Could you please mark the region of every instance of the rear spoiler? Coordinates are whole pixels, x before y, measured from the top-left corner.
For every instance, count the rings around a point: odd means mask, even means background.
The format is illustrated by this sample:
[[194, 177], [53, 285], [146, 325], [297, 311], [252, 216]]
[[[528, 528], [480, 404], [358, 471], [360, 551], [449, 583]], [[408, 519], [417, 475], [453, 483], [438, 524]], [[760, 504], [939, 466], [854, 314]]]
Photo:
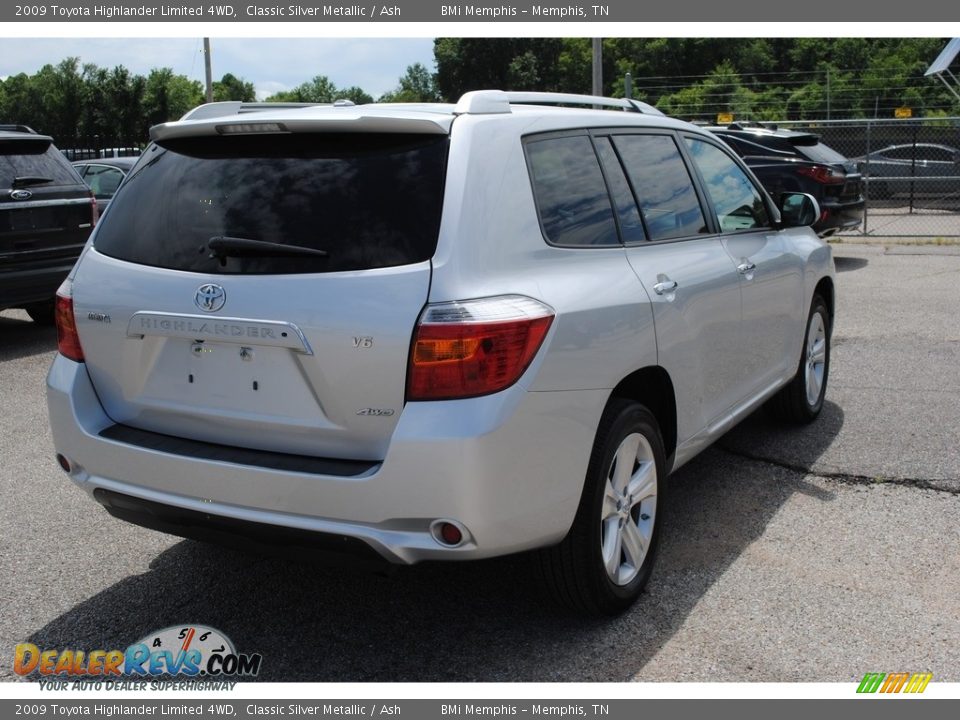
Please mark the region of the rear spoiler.
[[262, 135], [321, 132], [338, 133], [379, 133], [448, 134], [453, 119], [452, 115], [419, 112], [415, 110], [399, 111], [395, 108], [389, 111], [375, 106], [290, 104], [223, 102], [202, 106], [189, 113], [182, 120], [156, 125], [150, 129], [151, 140], [158, 142], [178, 138], [225, 135]]

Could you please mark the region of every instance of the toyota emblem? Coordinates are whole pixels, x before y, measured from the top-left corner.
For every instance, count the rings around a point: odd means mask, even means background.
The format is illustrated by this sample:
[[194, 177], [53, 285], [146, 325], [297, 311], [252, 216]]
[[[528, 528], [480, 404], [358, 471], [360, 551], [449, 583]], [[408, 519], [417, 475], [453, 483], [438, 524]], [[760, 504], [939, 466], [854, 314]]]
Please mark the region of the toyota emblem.
[[196, 292], [195, 297], [195, 304], [202, 310], [206, 312], [215, 312], [221, 309], [225, 303], [225, 291], [220, 285], [210, 283], [200, 286]]

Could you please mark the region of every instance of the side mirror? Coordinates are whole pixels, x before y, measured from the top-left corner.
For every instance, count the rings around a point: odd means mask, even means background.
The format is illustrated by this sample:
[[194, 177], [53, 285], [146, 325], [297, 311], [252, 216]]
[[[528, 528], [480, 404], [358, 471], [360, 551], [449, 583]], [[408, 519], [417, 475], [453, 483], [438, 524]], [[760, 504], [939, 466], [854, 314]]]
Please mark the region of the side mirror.
[[781, 226], [786, 227], [800, 227], [813, 225], [820, 217], [820, 207], [817, 201], [811, 194], [790, 192], [781, 194], [778, 207], [781, 215]]

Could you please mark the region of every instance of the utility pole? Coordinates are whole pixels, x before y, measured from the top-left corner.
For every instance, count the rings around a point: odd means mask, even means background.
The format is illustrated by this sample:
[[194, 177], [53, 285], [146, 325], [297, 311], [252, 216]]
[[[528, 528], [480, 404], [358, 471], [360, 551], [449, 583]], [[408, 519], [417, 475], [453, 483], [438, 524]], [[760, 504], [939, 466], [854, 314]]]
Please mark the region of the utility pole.
[[206, 88], [206, 102], [210, 103], [213, 102], [212, 73], [210, 46], [210, 41], [208, 37], [203, 38], [204, 52]]
[[826, 101], [827, 99], [826, 108], [826, 119], [829, 121], [831, 118], [831, 96], [830, 73], [830, 69], [829, 66], [826, 70]]
[[592, 94], [595, 96], [603, 96], [602, 62], [602, 38], [592, 38]]

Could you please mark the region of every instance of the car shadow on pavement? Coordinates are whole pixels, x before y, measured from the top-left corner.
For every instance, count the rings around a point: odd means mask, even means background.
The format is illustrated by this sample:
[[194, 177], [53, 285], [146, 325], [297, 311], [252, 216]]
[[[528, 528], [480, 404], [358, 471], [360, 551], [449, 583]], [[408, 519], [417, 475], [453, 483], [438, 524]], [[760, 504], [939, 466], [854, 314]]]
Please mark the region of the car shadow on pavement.
[[[803, 461], [817, 459], [843, 425], [841, 408], [828, 402], [819, 422], [799, 429], [776, 425], [759, 412], [671, 477], [659, 563], [648, 590], [628, 613], [616, 618], [583, 619], [556, 608], [539, 590], [525, 555], [479, 562], [427, 564], [384, 576], [246, 554], [191, 541], [179, 541], [153, 558], [146, 573], [128, 577], [75, 606], [27, 638], [40, 647], [121, 649], [152, 631], [173, 625], [195, 623], [216, 627], [232, 639], [239, 652], [260, 652], [264, 658], [259, 680], [347, 682], [486, 681], [629, 681], [642, 672], [683, 624], [713, 585], [764, 532], [766, 525], [795, 492], [829, 503], [833, 494], [805, 481], [803, 473], [768, 461], [745, 458], [736, 449], [748, 437], [760, 448], [778, 443], [804, 446]], [[135, 554], [138, 534], [149, 532], [117, 522], [115, 536], [101, 545], [91, 562], [111, 563], [118, 554]], [[654, 663], [643, 677], [658, 677]]]
[[867, 266], [869, 262], [868, 258], [840, 256], [834, 258], [834, 261], [837, 272], [845, 272], [858, 270]]
[[35, 355], [55, 350], [57, 346], [57, 336], [55, 328], [51, 326], [41, 326], [28, 319], [26, 314], [18, 311], [7, 311], [0, 314], [0, 361], [11, 360]]

